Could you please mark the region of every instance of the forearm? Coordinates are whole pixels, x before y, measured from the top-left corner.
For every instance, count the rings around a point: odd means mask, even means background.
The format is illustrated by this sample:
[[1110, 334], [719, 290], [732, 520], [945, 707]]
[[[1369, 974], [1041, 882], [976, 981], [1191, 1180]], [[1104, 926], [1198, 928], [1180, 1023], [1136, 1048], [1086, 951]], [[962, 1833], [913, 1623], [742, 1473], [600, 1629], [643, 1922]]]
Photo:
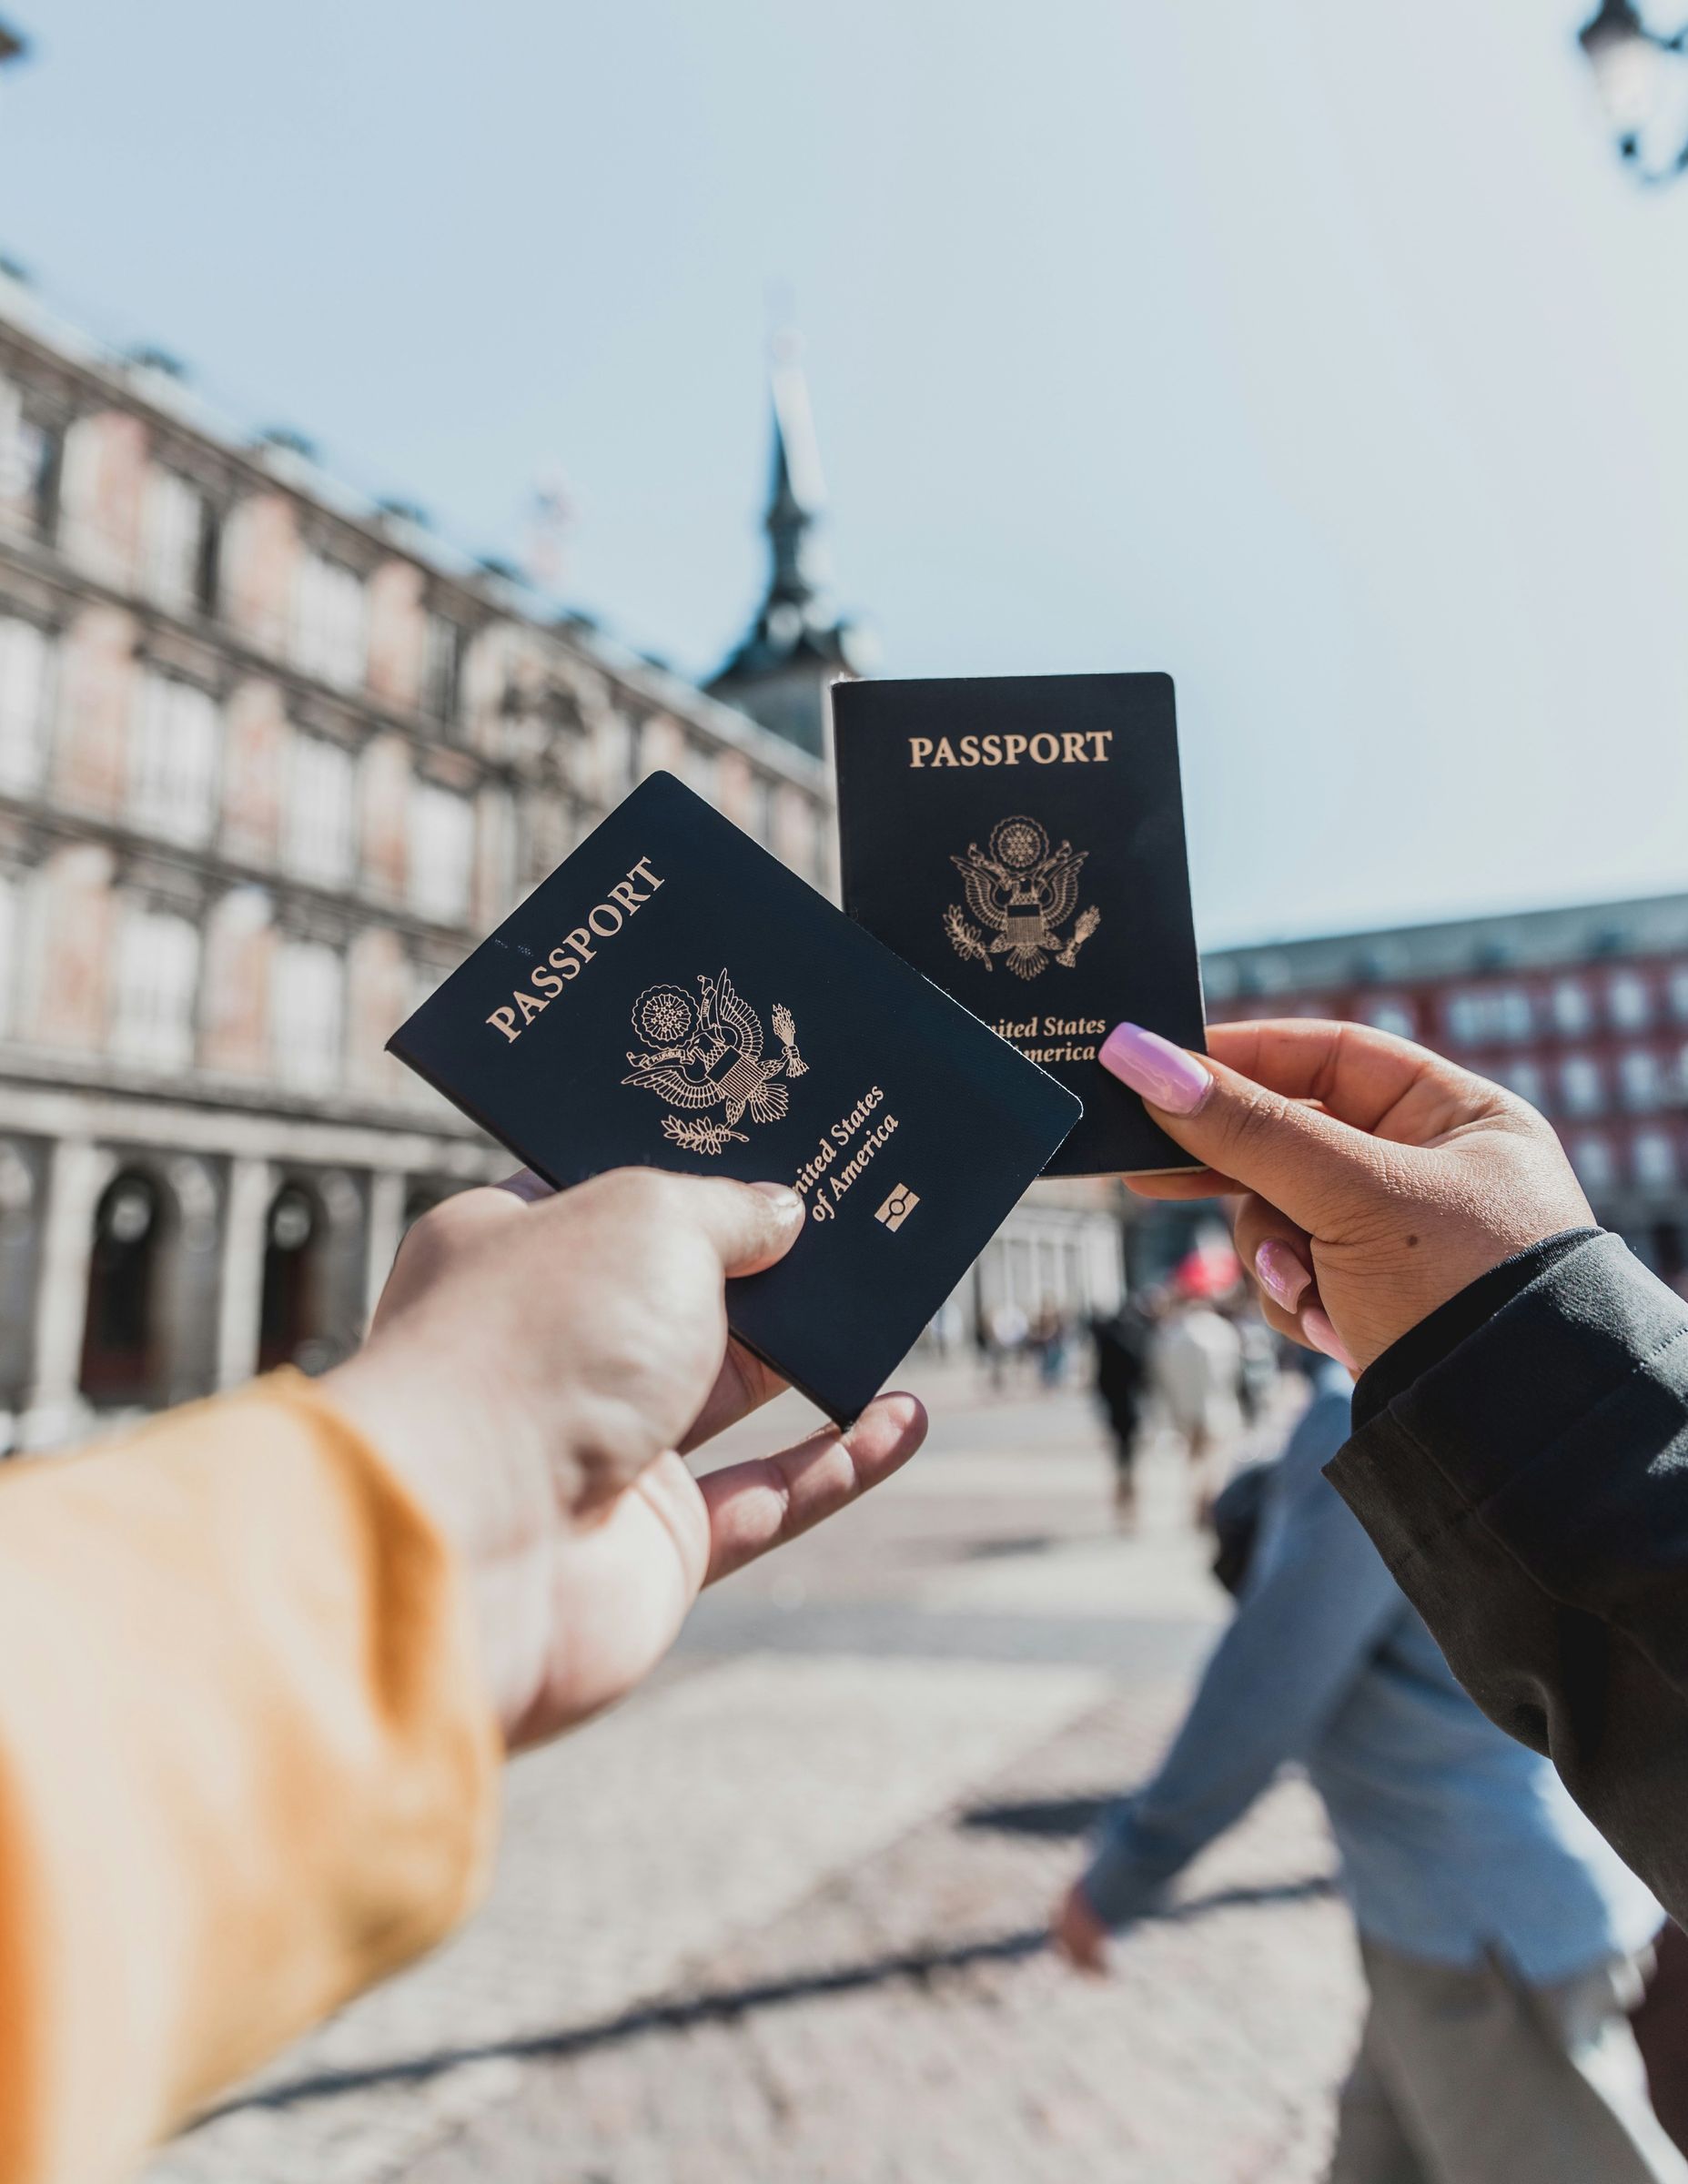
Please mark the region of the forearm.
[[77, 2184], [123, 2173], [149, 2142], [279, 2044], [445, 1934], [475, 1896], [493, 1838], [498, 1750], [456, 1568], [430, 1522], [363, 1440], [306, 1383], [286, 1375], [243, 1395], [176, 1413], [90, 1455], [17, 1467], [0, 1485], [0, 2180]]
[[1688, 1309], [1607, 1236], [1564, 1239], [1501, 1288], [1492, 1313], [1450, 1349], [1430, 1347], [1416, 1377], [1368, 1420], [1331, 1465], [1329, 1476], [1366, 1525], [1472, 1696], [1504, 1729], [1551, 1754], [1577, 1801], [1677, 1914], [1688, 1904]]

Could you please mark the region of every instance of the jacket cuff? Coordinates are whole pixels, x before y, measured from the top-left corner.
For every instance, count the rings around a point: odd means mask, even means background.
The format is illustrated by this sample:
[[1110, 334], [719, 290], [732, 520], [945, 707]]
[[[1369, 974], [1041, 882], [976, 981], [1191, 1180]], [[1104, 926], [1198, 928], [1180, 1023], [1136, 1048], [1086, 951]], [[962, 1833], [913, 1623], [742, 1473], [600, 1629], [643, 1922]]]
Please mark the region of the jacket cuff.
[[1477, 1520], [1549, 1593], [1602, 1613], [1614, 1611], [1635, 1579], [1634, 1542], [1650, 1517], [1635, 1504], [1646, 1483], [1644, 1465], [1627, 1472], [1613, 1451], [1663, 1445], [1680, 1427], [1677, 1346], [1688, 1339], [1688, 1307], [1635, 1260], [1619, 1237], [1596, 1232], [1559, 1255], [1492, 1315], [1357, 1431], [1326, 1470], [1398, 1575], [1428, 1556], [1449, 1531]]

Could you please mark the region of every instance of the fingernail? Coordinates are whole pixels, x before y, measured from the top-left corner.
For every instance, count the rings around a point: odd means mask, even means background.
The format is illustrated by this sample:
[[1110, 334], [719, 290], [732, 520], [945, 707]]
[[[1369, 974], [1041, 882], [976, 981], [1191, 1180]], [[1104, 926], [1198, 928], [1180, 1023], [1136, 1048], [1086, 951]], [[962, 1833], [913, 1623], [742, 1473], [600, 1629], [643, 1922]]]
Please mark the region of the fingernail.
[[1108, 1035], [1098, 1054], [1102, 1065], [1150, 1104], [1178, 1116], [1192, 1114], [1206, 1097], [1214, 1081], [1208, 1070], [1186, 1050], [1157, 1034], [1131, 1023], [1120, 1023]]
[[803, 1218], [803, 1203], [798, 1194], [788, 1186], [773, 1181], [758, 1180], [749, 1186], [773, 1202], [774, 1209], [780, 1218], [789, 1223]]
[[1285, 1310], [1292, 1313], [1311, 1279], [1310, 1270], [1290, 1247], [1276, 1238], [1263, 1240], [1254, 1258], [1255, 1273], [1269, 1296]]
[[1359, 1369], [1352, 1356], [1341, 1340], [1330, 1320], [1319, 1307], [1309, 1307], [1301, 1314], [1300, 1326], [1307, 1339], [1314, 1347], [1341, 1364], [1351, 1372], [1358, 1372]]

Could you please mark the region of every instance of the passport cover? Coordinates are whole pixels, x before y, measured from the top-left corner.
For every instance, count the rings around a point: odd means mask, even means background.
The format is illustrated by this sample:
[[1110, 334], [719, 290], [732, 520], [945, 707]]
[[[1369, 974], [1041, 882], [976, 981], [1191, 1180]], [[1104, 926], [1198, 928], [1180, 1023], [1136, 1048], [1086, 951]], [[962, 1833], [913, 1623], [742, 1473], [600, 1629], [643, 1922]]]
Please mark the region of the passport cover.
[[1081, 1097], [1085, 1114], [1044, 1171], [1053, 1177], [1165, 1170], [1199, 1166], [1150, 1121], [1139, 1099], [1099, 1066], [1097, 1048], [1116, 1022], [1130, 1019], [1198, 1051], [1206, 1039], [1188, 883], [1172, 680], [1160, 672], [1056, 676], [855, 682], [832, 687], [844, 908], [854, 919]]
[[631, 794], [394, 1034], [388, 1047], [548, 1181], [561, 1188], [624, 1164], [790, 1183], [804, 1198], [809, 1219], [784, 1260], [727, 1286], [733, 1331], [841, 1424], [856, 1418], [936, 1313], [1081, 1112], [1078, 1100], [872, 938], [675, 778], [659, 772]]

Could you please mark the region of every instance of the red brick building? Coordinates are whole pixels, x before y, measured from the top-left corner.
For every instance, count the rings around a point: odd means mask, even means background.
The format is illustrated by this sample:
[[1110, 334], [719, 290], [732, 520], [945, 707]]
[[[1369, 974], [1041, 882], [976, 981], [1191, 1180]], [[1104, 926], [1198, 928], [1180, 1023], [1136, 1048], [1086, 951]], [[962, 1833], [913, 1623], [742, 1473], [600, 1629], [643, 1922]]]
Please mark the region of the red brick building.
[[1564, 1142], [1602, 1223], [1623, 1233], [1638, 1254], [1668, 1279], [1681, 1280], [1688, 1265], [1688, 894], [1223, 950], [1204, 959], [1209, 1017], [1331, 1016], [1371, 1024], [1418, 1040], [1508, 1086], [1548, 1115]]

